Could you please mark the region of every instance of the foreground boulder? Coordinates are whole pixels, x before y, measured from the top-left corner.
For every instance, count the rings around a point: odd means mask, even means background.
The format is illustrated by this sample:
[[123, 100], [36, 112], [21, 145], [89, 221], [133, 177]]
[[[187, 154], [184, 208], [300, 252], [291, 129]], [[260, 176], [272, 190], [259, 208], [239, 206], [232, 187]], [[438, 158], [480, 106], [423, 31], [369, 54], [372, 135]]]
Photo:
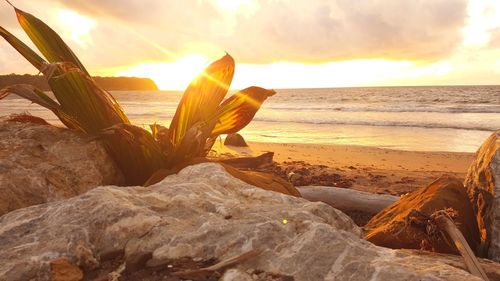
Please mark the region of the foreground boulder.
[[429, 231], [429, 226], [427, 220], [436, 211], [448, 209], [453, 210], [455, 223], [466, 239], [471, 248], [475, 249], [479, 243], [479, 237], [478, 230], [473, 211], [471, 206], [465, 189], [461, 181], [456, 178], [449, 176], [443, 176], [428, 186], [420, 189], [406, 196], [388, 206], [371, 219], [364, 228], [366, 232], [365, 238], [377, 245], [397, 249], [403, 248], [410, 249], [424, 249], [444, 253], [450, 253], [459, 254], [453, 244], [445, 241], [441, 235], [432, 235]]
[[[343, 213], [323, 203], [315, 203], [298, 198], [256, 188], [229, 175], [221, 165], [212, 162], [188, 167], [151, 187], [99, 187], [74, 198], [17, 210], [0, 217], [0, 280], [50, 280], [59, 268], [78, 277], [80, 268], [86, 280], [108, 280], [107, 276], [122, 280], [161, 280], [175, 272], [186, 280], [272, 280], [480, 280], [461, 269], [447, 264], [446, 260], [378, 247], [360, 238], [361, 230]], [[220, 264], [221, 260], [230, 265], [213, 272], [209, 270], [190, 271], [188, 270]]]
[[476, 153], [476, 158], [469, 169], [464, 184], [467, 187], [468, 193], [474, 209], [480, 233], [481, 243], [479, 249], [480, 254], [496, 261], [500, 261], [500, 130], [490, 136], [482, 145]]
[[102, 145], [97, 141], [93, 141], [88, 138], [69, 130], [47, 125], [39, 125], [30, 123], [0, 122], [0, 215], [19, 208], [67, 198], [83, 193], [99, 185], [118, 184], [122, 183], [122, 176]]

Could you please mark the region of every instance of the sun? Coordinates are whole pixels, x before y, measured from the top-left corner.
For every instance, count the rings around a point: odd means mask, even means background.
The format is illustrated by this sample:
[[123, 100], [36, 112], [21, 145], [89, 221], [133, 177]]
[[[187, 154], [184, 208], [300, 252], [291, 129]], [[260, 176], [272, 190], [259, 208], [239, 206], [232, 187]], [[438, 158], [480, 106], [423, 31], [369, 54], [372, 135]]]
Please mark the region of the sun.
[[144, 63], [118, 72], [116, 75], [121, 76], [130, 76], [151, 78], [161, 90], [184, 90], [190, 82], [199, 74], [200, 74], [209, 63], [209, 59], [199, 54], [191, 54], [179, 58], [172, 62], [164, 63], [160, 62], [156, 63]]
[[216, 0], [215, 3], [216, 7], [225, 12], [229, 14], [235, 14], [239, 12], [241, 10], [249, 10], [246, 12], [250, 12], [257, 8], [257, 4], [255, 1], [251, 0]]

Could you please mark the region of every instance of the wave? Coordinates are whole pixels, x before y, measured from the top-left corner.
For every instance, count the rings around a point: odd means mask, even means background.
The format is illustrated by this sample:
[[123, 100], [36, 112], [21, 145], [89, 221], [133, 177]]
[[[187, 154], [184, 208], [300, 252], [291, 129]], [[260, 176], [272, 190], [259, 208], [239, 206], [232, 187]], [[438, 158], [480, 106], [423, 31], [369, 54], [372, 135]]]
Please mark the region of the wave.
[[266, 107], [267, 110], [288, 111], [297, 111], [301, 112], [306, 111], [318, 111], [325, 112], [329, 111], [344, 112], [400, 112], [423, 113], [433, 113], [431, 112], [440, 113], [500, 113], [500, 105], [482, 106], [477, 105], [459, 106], [432, 107], [412, 106], [408, 106], [404, 107], [388, 104], [376, 107], [370, 106], [354, 106], [350, 107], [336, 106], [313, 106], [295, 105], [275, 106], [271, 105]]
[[[424, 113], [451, 113], [455, 114], [466, 113], [500, 113], [500, 101], [494, 100], [480, 99], [472, 101], [462, 101], [456, 100], [452, 103], [448, 102], [443, 102], [444, 98], [434, 98], [435, 103], [423, 102], [409, 99], [405, 100], [384, 100], [379, 97], [373, 102], [361, 99], [350, 102], [332, 102], [331, 100], [325, 101], [319, 98], [325, 98], [324, 96], [314, 97], [318, 102], [311, 102], [311, 100], [301, 100], [277, 101], [269, 100], [264, 106], [262, 110], [290, 111], [286, 113], [315, 111], [320, 112], [397, 112]], [[173, 112], [177, 107], [179, 100], [165, 100], [159, 97], [159, 100], [151, 100], [155, 97], [148, 96], [140, 100], [133, 99], [133, 97], [121, 96], [119, 101], [122, 106], [133, 114], [137, 111], [151, 111], [155, 113], [169, 112]], [[25, 108], [29, 102], [22, 99], [16, 96], [8, 96], [2, 103], [2, 107], [6, 106], [13, 107], [19, 106]]]
[[429, 123], [408, 122], [388, 121], [378, 121], [352, 120], [291, 120], [287, 121], [265, 118], [254, 118], [253, 121], [269, 123], [296, 123], [300, 124], [321, 125], [352, 125], [365, 126], [388, 127], [422, 128], [439, 129], [473, 130], [478, 131], [492, 131], [499, 130], [500, 127], [475, 125], [471, 124], [455, 125], [451, 124]]
[[[457, 129], [483, 131], [494, 131], [500, 129], [500, 123], [497, 122], [498, 126], [490, 123], [480, 124], [466, 124], [435, 123], [420, 121], [405, 121], [369, 120], [334, 120], [330, 119], [326, 120], [322, 120], [314, 119], [316, 120], [294, 119], [284, 119], [268, 117], [262, 117], [256, 116], [252, 122], [275, 123], [292, 123], [310, 125], [355, 125], [366, 126], [389, 127], [425, 128], [442, 129]], [[173, 116], [173, 114], [129, 114], [130, 119], [151, 120], [155, 120], [156, 122], [169, 121]]]

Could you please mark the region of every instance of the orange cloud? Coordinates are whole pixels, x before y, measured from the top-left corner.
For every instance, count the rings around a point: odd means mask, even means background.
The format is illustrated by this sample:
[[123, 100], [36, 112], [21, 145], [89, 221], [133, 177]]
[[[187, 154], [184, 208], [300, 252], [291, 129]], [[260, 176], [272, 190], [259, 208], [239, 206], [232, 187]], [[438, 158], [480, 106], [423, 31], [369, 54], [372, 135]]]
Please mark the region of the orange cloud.
[[461, 30], [465, 24], [467, 2], [463, 0], [411, 1], [388, 0], [384, 1], [373, 0], [357, 1], [343, 0], [331, 1], [327, 0], [261, 1], [254, 0], [252, 7], [247, 13], [241, 10], [232, 9], [233, 16], [227, 16], [228, 11], [217, 9], [220, 1], [176, 0], [159, 1], [78, 0], [60, 0], [64, 5], [103, 19], [111, 19], [132, 27], [175, 53], [181, 53], [187, 46], [202, 45], [229, 51], [243, 62], [256, 63], [266, 63], [278, 61], [321, 62], [350, 59], [375, 58], [417, 60], [430, 60], [447, 57], [462, 40]]

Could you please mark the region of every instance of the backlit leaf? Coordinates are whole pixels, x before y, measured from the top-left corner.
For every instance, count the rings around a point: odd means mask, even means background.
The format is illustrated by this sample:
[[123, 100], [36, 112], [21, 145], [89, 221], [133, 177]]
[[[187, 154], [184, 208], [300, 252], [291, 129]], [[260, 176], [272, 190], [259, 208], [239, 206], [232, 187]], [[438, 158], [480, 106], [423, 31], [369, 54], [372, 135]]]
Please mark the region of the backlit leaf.
[[189, 129], [195, 124], [208, 120], [217, 110], [218, 106], [221, 102], [226, 94], [233, 77], [234, 71], [234, 60], [228, 53], [225, 56], [208, 66], [198, 77], [193, 80], [186, 90], [179, 104], [176, 112], [169, 128], [169, 133], [172, 144], [176, 147], [181, 143], [184, 136]]
[[214, 118], [217, 120], [215, 125], [210, 136], [215, 137], [221, 134], [235, 133], [242, 129], [251, 121], [262, 104], [267, 98], [277, 93], [275, 91], [253, 86], [240, 91], [224, 101], [220, 106], [219, 110]]
[[14, 7], [18, 21], [23, 29], [35, 45], [50, 63], [59, 62], [70, 62], [82, 70], [88, 75], [87, 71], [83, 65], [73, 52], [61, 38], [59, 35], [43, 22], [34, 16]]

